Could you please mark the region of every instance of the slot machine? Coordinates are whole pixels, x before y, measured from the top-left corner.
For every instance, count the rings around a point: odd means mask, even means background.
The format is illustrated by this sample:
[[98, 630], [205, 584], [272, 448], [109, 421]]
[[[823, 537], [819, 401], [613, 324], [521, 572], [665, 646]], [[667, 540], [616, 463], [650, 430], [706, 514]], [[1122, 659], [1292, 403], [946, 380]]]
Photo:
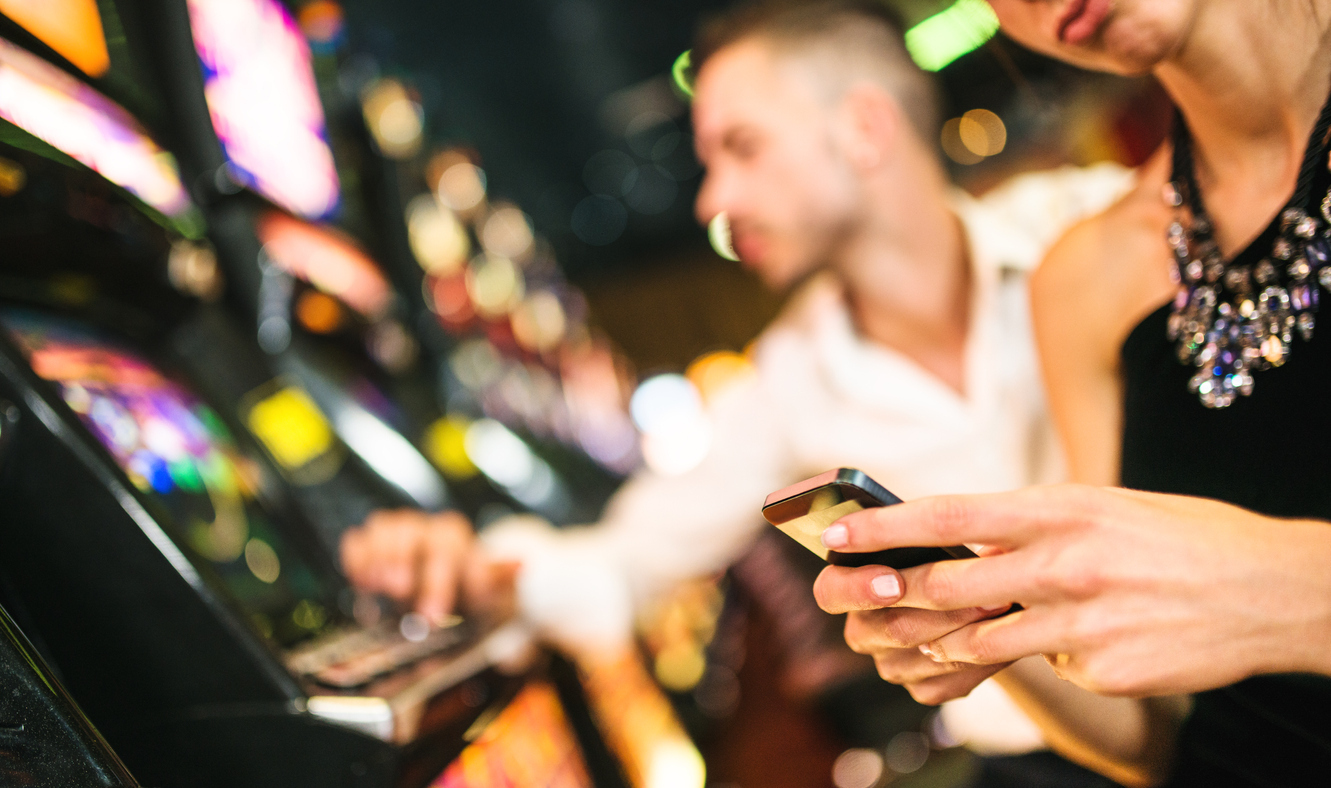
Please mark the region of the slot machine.
[[[356, 604], [273, 456], [306, 454], [305, 467], [339, 446], [317, 409], [280, 389], [266, 393], [246, 411], [220, 405], [196, 373], [210, 364], [236, 378], [267, 374], [242, 343], [191, 345], [218, 312], [179, 283], [184, 258], [199, 253], [200, 220], [171, 158], [135, 118], [92, 86], [70, 62], [0, 40], [0, 331], [0, 496], [6, 503], [0, 564], [0, 596], [59, 669], [66, 685], [133, 772], [154, 785], [391, 786], [523, 784], [616, 785], [619, 769], [596, 738], [571, 668], [541, 654], [514, 669], [526, 641], [521, 630], [480, 622], [457, 622], [441, 627]], [[287, 445], [263, 447], [254, 411], [285, 423]]]
[[[273, 0], [218, 2], [214, 0], [124, 0], [126, 27], [158, 81], [171, 138], [209, 225], [208, 235], [230, 284], [228, 305], [234, 324], [262, 349], [279, 380], [299, 388], [318, 408], [337, 440], [377, 484], [394, 492], [379, 507], [459, 508], [473, 516], [486, 503], [500, 502], [559, 521], [569, 518], [571, 490], [549, 463], [529, 452], [524, 457], [534, 470], [525, 484], [502, 472], [491, 483], [451, 489], [427, 455], [431, 429], [440, 425], [450, 391], [439, 383], [433, 365], [420, 359], [421, 343], [413, 329], [413, 304], [358, 242], [330, 224], [340, 208], [340, 187], [305, 41], [287, 9]], [[320, 485], [296, 469], [285, 470], [332, 547], [342, 529], [360, 523], [369, 512], [363, 501], [340, 501], [340, 485]], [[242, 390], [204, 363], [197, 374], [242, 412], [249, 413], [263, 396], [257, 389]], [[265, 445], [283, 438], [271, 431], [258, 437]], [[499, 435], [498, 441], [523, 442], [512, 435]]]

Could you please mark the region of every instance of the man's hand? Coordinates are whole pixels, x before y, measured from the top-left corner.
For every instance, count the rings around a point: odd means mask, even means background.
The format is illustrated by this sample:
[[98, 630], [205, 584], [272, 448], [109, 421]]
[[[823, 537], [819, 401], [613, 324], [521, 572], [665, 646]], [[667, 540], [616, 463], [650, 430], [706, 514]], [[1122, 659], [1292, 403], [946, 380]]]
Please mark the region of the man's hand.
[[[1269, 519], [1227, 504], [1196, 498], [1069, 485], [993, 495], [938, 497], [850, 514], [823, 533], [826, 546], [844, 552], [867, 552], [896, 547], [984, 544], [996, 551], [981, 558], [941, 562], [898, 572], [882, 567], [827, 567], [814, 587], [823, 608], [838, 611], [891, 607], [898, 615], [873, 619], [859, 613], [847, 631], [852, 646], [886, 656], [895, 676], [922, 681], [961, 675], [953, 663], [999, 667], [1026, 656], [1044, 653], [1061, 677], [1100, 694], [1131, 696], [1187, 693], [1223, 686], [1258, 673], [1297, 671], [1331, 673], [1326, 645], [1331, 639], [1331, 531], [1325, 522]], [[918, 640], [921, 652], [945, 672], [929, 678], [916, 663], [891, 652]], [[897, 577], [901, 593], [875, 595], [874, 579]], [[1025, 609], [994, 618], [978, 609], [1002, 609], [1015, 602]]]
[[513, 566], [488, 563], [477, 547], [473, 532], [466, 518], [454, 512], [434, 514], [404, 509], [375, 511], [363, 525], [350, 529], [343, 534], [340, 549], [344, 571], [355, 586], [365, 591], [383, 594], [409, 606], [433, 622], [443, 621], [464, 599], [472, 609], [495, 613], [512, 607]]

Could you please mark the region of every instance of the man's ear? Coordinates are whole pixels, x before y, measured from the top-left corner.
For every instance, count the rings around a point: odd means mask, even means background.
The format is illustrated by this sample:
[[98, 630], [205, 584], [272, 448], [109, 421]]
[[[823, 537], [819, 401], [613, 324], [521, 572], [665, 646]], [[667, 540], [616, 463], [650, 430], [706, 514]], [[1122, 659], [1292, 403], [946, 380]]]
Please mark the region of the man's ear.
[[902, 111], [896, 99], [880, 86], [868, 83], [860, 83], [847, 89], [842, 102], [845, 152], [849, 160], [858, 168], [865, 170], [875, 169], [888, 160], [903, 130], [902, 121]]

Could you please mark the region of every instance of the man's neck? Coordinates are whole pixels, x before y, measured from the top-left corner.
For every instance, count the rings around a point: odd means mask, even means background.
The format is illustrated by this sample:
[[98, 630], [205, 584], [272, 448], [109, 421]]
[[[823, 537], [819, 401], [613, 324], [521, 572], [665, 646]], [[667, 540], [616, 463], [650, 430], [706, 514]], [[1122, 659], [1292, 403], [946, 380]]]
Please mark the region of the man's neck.
[[854, 324], [861, 336], [907, 356], [958, 393], [965, 391], [964, 362], [971, 288], [971, 279], [963, 229], [947, 200], [948, 186], [940, 168], [931, 161], [919, 161], [908, 178], [893, 178], [891, 182], [917, 184], [907, 193], [888, 184], [874, 190], [870, 199], [874, 208], [862, 231], [848, 241], [834, 265], [844, 284]]

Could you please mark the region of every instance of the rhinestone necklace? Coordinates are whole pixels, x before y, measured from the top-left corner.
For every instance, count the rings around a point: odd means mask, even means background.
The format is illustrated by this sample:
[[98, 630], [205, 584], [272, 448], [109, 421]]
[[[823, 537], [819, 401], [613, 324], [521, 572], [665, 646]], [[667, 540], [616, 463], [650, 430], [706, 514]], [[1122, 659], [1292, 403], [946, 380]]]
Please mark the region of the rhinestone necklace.
[[1178, 288], [1166, 330], [1181, 362], [1199, 368], [1187, 385], [1207, 408], [1223, 408], [1253, 391], [1255, 372], [1284, 365], [1295, 330], [1305, 342], [1312, 338], [1319, 299], [1319, 287], [1331, 289], [1331, 189], [1315, 210], [1310, 201], [1313, 180], [1326, 155], [1328, 129], [1331, 125], [1331, 96], [1322, 109], [1306, 148], [1295, 191], [1279, 216], [1277, 235], [1268, 253], [1256, 265], [1239, 265], [1243, 252], [1227, 262], [1220, 253], [1195, 178], [1191, 149], [1191, 138], [1181, 114], [1176, 113], [1173, 129], [1173, 163], [1170, 181], [1164, 188], [1164, 201], [1176, 210], [1166, 235], [1173, 257], [1170, 273]]

